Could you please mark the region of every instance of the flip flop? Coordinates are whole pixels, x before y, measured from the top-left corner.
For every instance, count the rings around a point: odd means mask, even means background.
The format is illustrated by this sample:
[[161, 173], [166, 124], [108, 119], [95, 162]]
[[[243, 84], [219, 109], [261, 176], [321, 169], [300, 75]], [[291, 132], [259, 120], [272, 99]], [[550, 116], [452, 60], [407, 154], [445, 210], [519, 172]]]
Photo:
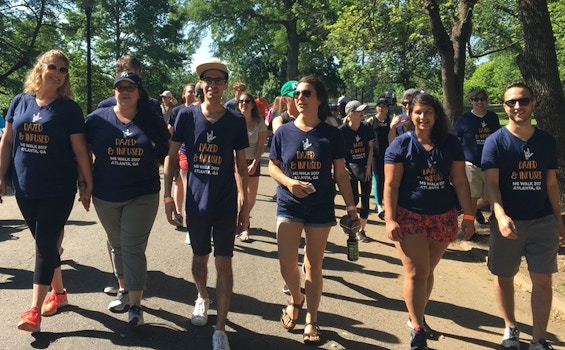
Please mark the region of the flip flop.
[[315, 322], [305, 323], [305, 329], [309, 324], [312, 328], [311, 332], [303, 334], [303, 340], [304, 344], [309, 345], [317, 345], [321, 343], [322, 342], [321, 333], [318, 325]]
[[288, 305], [282, 308], [282, 315], [281, 313], [280, 321], [282, 325], [286, 330], [290, 331], [294, 329], [296, 325], [298, 318], [293, 319], [292, 316], [287, 313], [287, 306], [289, 306], [293, 306], [293, 308], [297, 309], [299, 313], [302, 308], [306, 298], [304, 295], [303, 301], [299, 304], [288, 302]]

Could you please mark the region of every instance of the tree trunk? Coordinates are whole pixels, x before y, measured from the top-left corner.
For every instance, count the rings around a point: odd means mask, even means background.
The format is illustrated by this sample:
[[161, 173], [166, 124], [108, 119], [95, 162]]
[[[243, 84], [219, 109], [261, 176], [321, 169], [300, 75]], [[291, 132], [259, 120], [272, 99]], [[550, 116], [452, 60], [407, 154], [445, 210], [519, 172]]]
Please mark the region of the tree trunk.
[[565, 190], [565, 178], [563, 177], [565, 164], [565, 120], [562, 114], [563, 105], [565, 105], [565, 98], [559, 77], [555, 43], [546, 0], [519, 0], [521, 20], [523, 26], [525, 43], [523, 52], [517, 57], [517, 63], [526, 84], [532, 88], [537, 101], [535, 116], [539, 127], [551, 133], [557, 140], [559, 145], [558, 156], [559, 164], [558, 175], [561, 191], [561, 208], [565, 208], [565, 198], [563, 190]]
[[288, 20], [286, 27], [287, 31], [287, 70], [286, 72], [287, 80], [292, 80], [297, 78], [298, 74], [299, 45], [300, 42], [298, 33], [297, 32], [297, 22], [294, 18]]
[[458, 116], [462, 114], [463, 106], [463, 87], [466, 55], [465, 54], [465, 48], [472, 32], [472, 9], [478, 0], [460, 0], [458, 6], [458, 10], [454, 20], [450, 38], [446, 29], [442, 22], [438, 3], [434, 0], [425, 0], [426, 10], [430, 21], [431, 31], [434, 39], [434, 43], [441, 58], [441, 71], [443, 94], [443, 106], [446, 113], [453, 123]]

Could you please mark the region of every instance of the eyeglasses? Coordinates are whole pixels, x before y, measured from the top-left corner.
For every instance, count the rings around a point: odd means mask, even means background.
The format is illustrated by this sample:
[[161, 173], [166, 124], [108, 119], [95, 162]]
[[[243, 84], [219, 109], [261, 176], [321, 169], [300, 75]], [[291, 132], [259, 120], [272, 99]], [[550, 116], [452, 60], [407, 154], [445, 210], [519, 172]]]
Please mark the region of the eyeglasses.
[[240, 102], [238, 103], [249, 104], [253, 101], [250, 99], [242, 99], [238, 101]]
[[512, 108], [516, 106], [516, 105], [518, 102], [520, 106], [526, 106], [530, 104], [531, 100], [531, 98], [522, 98], [518, 99], [514, 99], [508, 100], [504, 102], [507, 106]]
[[67, 67], [59, 67], [59, 69], [56, 65], [52, 64], [47, 64], [47, 69], [50, 70], [57, 70], [61, 73], [63, 74], [67, 74], [69, 70]]
[[118, 86], [113, 89], [117, 90], [120, 94], [121, 93], [125, 91], [126, 92], [133, 92], [136, 88], [137, 90], [137, 86], [133, 85], [125, 85], [123, 86]]
[[207, 77], [203, 77], [201, 80], [205, 82], [208, 85], [221, 85], [225, 83], [227, 81], [223, 78], [217, 77], [218, 78]]
[[478, 98], [472, 98], [471, 100], [475, 102], [483, 101], [483, 102], [487, 101], [487, 97], [482, 97]]
[[307, 98], [311, 97], [312, 93], [312, 91], [310, 90], [304, 90], [300, 91], [296, 90], [294, 94], [294, 98], [300, 98], [301, 94], [302, 95], [306, 98]]

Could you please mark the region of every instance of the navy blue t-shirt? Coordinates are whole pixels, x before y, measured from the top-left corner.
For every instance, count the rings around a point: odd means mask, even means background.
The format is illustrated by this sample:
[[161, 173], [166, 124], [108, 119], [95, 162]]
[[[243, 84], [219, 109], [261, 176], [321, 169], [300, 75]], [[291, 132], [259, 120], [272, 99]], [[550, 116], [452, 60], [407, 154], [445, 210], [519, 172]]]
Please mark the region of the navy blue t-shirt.
[[281, 163], [280, 168], [286, 176], [300, 181], [312, 183], [317, 191], [303, 198], [298, 198], [293, 195], [286, 186], [277, 185], [277, 204], [306, 204], [311, 205], [333, 203], [335, 195], [335, 183], [332, 176], [333, 160], [345, 158], [345, 149], [343, 136], [340, 130], [324, 122], [320, 122], [317, 126], [308, 132], [303, 131], [296, 127], [295, 122], [290, 122], [280, 126], [274, 134], [269, 155], [270, 159], [278, 159]]
[[152, 141], [135, 123], [135, 117], [131, 122], [124, 124], [118, 119], [112, 107], [97, 109], [86, 117], [86, 139], [95, 157], [93, 168], [93, 177], [94, 181], [93, 192], [94, 196], [103, 200], [113, 202], [123, 202], [140, 196], [159, 192], [160, 188], [159, 165], [156, 158]]
[[209, 122], [202, 113], [201, 105], [193, 105], [181, 110], [176, 118], [172, 140], [185, 144], [189, 168], [186, 202], [187, 213], [214, 218], [219, 218], [237, 213], [237, 188], [235, 180], [235, 152], [249, 147], [246, 123], [244, 118], [240, 113], [227, 109], [222, 117], [214, 123]]
[[16, 196], [31, 198], [44, 198], [68, 196], [72, 196], [76, 193], [77, 167], [70, 139], [70, 135], [84, 133], [84, 117], [80, 106], [72, 100], [60, 98], [55, 100], [46, 106], [40, 107], [36, 104], [35, 96], [30, 94], [22, 94], [13, 99], [6, 115], [6, 122], [12, 123], [13, 133], [12, 155], [14, 164], [12, 179]]
[[455, 123], [453, 132], [461, 141], [465, 156], [465, 159], [478, 167], [481, 167], [481, 157], [482, 151], [486, 138], [500, 128], [500, 124], [498, 116], [493, 111], [488, 111], [482, 118], [471, 112], [466, 113], [460, 116]]
[[355, 164], [366, 165], [369, 152], [369, 142], [374, 140], [374, 133], [369, 123], [362, 121], [357, 131], [353, 130], [348, 123], [344, 123], [337, 128], [342, 132], [344, 139], [346, 153], [345, 162]]
[[485, 143], [482, 155], [482, 170], [499, 168], [499, 187], [501, 194], [502, 204], [507, 215], [514, 220], [530, 220], [549, 215], [553, 212], [547, 191], [547, 169], [558, 169], [557, 144], [555, 138], [548, 133], [537, 128], [529, 140], [524, 141], [513, 135], [504, 127], [488, 137]]
[[434, 215], [444, 213], [455, 207], [455, 197], [449, 177], [452, 161], [464, 161], [464, 154], [460, 143], [456, 136], [449, 134], [444, 142], [429, 151], [425, 151], [422, 145], [411, 136], [412, 130], [395, 138], [385, 152], [385, 164], [403, 163], [404, 170], [399, 188], [398, 205], [413, 212], [429, 215]]

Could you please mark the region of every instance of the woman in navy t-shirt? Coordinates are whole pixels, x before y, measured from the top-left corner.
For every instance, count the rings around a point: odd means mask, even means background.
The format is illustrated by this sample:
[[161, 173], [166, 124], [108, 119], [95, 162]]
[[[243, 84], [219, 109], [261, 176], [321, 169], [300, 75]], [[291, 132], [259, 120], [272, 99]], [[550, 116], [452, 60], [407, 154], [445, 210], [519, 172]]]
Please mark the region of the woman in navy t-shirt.
[[434, 271], [448, 245], [455, 240], [458, 230], [455, 192], [464, 212], [462, 228], [466, 240], [474, 233], [474, 218], [471, 205], [469, 185], [465, 174], [464, 155], [458, 139], [453, 135], [448, 133], [448, 120], [439, 101], [429, 94], [422, 93], [415, 96], [410, 104], [408, 118], [405, 124], [406, 132], [394, 139], [385, 152], [385, 184], [384, 193], [386, 232], [397, 248], [405, 270], [404, 289], [404, 298], [409, 314], [409, 323], [412, 327], [412, 347], [426, 347], [426, 338], [434, 336], [424, 320], [425, 308], [433, 287]]
[[129, 309], [128, 322], [131, 327], [143, 324], [143, 315], [141, 307], [142, 292], [145, 287], [147, 276], [147, 266], [145, 252], [150, 232], [158, 210], [160, 185], [159, 168], [168, 152], [168, 143], [169, 133], [165, 125], [150, 104], [147, 93], [143, 88], [139, 76], [132, 72], [123, 72], [116, 77], [113, 88], [117, 102], [116, 106], [97, 109], [86, 118], [86, 137], [94, 156], [93, 173], [94, 180], [93, 203], [101, 223], [105, 230], [112, 249], [115, 274], [118, 280], [119, 288], [117, 299], [111, 302], [108, 307], [111, 312], [124, 312]]
[[[328, 102], [327, 91], [322, 81], [313, 76], [306, 76], [299, 81], [294, 97], [299, 114], [295, 121], [284, 124], [275, 132], [270, 153], [269, 173], [277, 183], [277, 231], [278, 250], [281, 273], [290, 291], [291, 299], [288, 306], [283, 308], [280, 320], [285, 329], [292, 330], [296, 325], [301, 307], [306, 300], [308, 309], [303, 339], [306, 344], [318, 344], [321, 340], [317, 322], [318, 309], [322, 293], [322, 261], [330, 229], [336, 224], [334, 208], [335, 186], [336, 181], [347, 206], [347, 210], [352, 219], [358, 220], [347, 172], [344, 165], [345, 151], [343, 137], [338, 129], [324, 122], [328, 112]], [[302, 230], [306, 231], [306, 244], [304, 262], [306, 273], [306, 296], [302, 295], [300, 286], [301, 276], [298, 266], [298, 251]]]
[[[0, 144], [0, 192], [6, 194], [6, 178], [10, 162], [13, 162], [12, 180], [18, 205], [35, 240], [36, 246], [32, 307], [20, 316], [19, 329], [34, 332], [40, 331], [41, 318], [39, 308], [44, 316], [54, 314], [59, 306], [67, 305], [67, 296], [62, 281], [60, 256], [57, 244], [60, 235], [72, 209], [77, 188], [77, 164], [83, 175], [83, 179], [78, 182], [81, 191], [79, 199], [88, 211], [90, 204], [90, 196], [92, 189], [92, 178], [89, 158], [84, 135], [84, 122], [82, 110], [77, 103], [72, 100], [71, 86], [69, 78], [69, 61], [65, 54], [58, 50], [51, 50], [39, 56], [24, 85], [24, 93], [14, 98], [6, 116], [7, 125]], [[53, 292], [45, 300], [50, 284]]]

